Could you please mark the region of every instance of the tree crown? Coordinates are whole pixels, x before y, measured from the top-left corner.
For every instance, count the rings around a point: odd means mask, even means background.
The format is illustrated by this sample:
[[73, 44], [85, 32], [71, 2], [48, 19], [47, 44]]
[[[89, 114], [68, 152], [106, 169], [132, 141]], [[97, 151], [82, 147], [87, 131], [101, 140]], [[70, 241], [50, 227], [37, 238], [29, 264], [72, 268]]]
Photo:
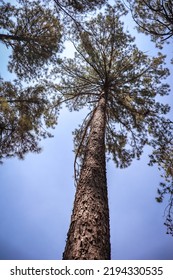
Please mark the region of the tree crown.
[[70, 39], [73, 43], [76, 50], [74, 59], [65, 59], [60, 66], [55, 72], [61, 72], [62, 76], [60, 91], [68, 107], [72, 110], [78, 110], [86, 106], [90, 109], [89, 113], [81, 126], [74, 132], [75, 140], [75, 149], [78, 155], [84, 155], [88, 133], [90, 129], [90, 123], [99, 99], [100, 95], [104, 93], [107, 101], [106, 120], [106, 146], [107, 154], [111, 155], [116, 165], [122, 168], [128, 166], [134, 157], [140, 158], [144, 144], [153, 145], [151, 138], [157, 137], [161, 133], [163, 117], [170, 109], [168, 105], [164, 105], [156, 101], [156, 96], [159, 95], [163, 96], [169, 93], [169, 86], [162, 82], [169, 74], [168, 68], [164, 68], [164, 56], [160, 53], [155, 57], [150, 57], [138, 49], [134, 41], [136, 40], [129, 33], [124, 31], [124, 27], [120, 18], [127, 13], [120, 1], [113, 7], [108, 4], [105, 13], [99, 13], [96, 18], [92, 18], [86, 22], [82, 30], [74, 25]]

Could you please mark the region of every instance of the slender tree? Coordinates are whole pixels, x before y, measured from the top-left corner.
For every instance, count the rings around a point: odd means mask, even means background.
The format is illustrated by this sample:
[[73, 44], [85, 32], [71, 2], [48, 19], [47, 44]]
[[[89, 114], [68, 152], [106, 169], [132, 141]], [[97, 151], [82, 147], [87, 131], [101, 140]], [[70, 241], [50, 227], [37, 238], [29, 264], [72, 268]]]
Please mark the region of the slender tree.
[[[105, 157], [112, 158], [117, 167], [124, 168], [130, 165], [134, 158], [139, 159], [145, 145], [157, 146], [157, 141], [162, 133], [163, 125], [170, 122], [162, 116], [169, 111], [169, 106], [161, 104], [155, 100], [155, 96], [168, 94], [169, 86], [161, 82], [169, 75], [168, 69], [164, 68], [164, 57], [160, 54], [154, 58], [149, 57], [138, 49], [129, 33], [124, 31], [124, 26], [120, 18], [125, 16], [127, 12], [118, 0], [113, 8], [108, 4], [104, 13], [99, 13], [96, 18], [92, 18], [81, 28], [75, 25], [70, 38], [76, 50], [74, 59], [67, 59], [54, 71], [55, 75], [61, 71], [62, 77], [60, 88], [63, 100], [71, 110], [78, 110], [86, 106], [88, 107], [88, 114], [79, 128], [74, 131], [75, 143], [75, 154], [76, 194], [72, 216], [65, 249], [62, 259], [110, 259], [109, 210], [108, 206]], [[167, 127], [165, 134], [169, 132]], [[79, 163], [79, 169], [76, 168]]]

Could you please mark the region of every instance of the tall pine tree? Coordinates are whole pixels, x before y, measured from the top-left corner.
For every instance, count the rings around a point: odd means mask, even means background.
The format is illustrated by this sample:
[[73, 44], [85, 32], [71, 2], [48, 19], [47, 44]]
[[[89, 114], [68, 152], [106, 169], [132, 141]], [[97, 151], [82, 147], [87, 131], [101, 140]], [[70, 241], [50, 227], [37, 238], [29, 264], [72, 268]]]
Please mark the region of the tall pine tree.
[[[126, 15], [126, 11], [119, 0], [113, 8], [108, 4], [105, 13], [99, 13], [96, 18], [92, 18], [82, 27], [75, 25], [71, 35], [71, 40], [76, 50], [74, 59], [67, 59], [54, 71], [55, 75], [61, 71], [62, 77], [61, 84], [59, 89], [63, 99], [62, 101], [66, 103], [70, 110], [78, 110], [86, 106], [89, 111], [81, 126], [74, 131], [76, 156], [75, 161], [76, 185], [77, 185], [73, 211], [65, 249], [62, 259], [110, 259], [109, 209], [108, 205], [106, 175], [106, 158], [112, 158], [117, 167], [124, 168], [129, 166], [134, 158], [139, 159], [146, 144], [156, 148], [158, 139], [165, 140], [161, 136], [165, 127], [164, 133], [167, 134], [170, 128], [170, 123], [164, 116], [169, 110], [169, 106], [156, 102], [156, 96], [168, 94], [169, 86], [162, 82], [169, 74], [168, 69], [164, 68], [164, 57], [159, 53], [157, 57], [151, 58], [138, 49], [129, 33], [124, 31], [124, 26], [120, 18]], [[81, 167], [77, 171], [77, 163]]]

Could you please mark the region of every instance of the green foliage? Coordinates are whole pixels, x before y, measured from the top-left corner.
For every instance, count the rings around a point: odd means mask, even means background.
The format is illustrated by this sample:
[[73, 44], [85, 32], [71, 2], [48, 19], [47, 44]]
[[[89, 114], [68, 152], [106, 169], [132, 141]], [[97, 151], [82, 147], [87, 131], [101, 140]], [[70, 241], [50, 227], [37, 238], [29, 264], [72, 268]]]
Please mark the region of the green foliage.
[[173, 36], [173, 5], [172, 0], [142, 0], [144, 1], [137, 0], [133, 1], [131, 0], [127, 0], [128, 4], [129, 3], [132, 14], [135, 21], [138, 25], [138, 30], [143, 32], [146, 34], [150, 34], [152, 39], [155, 43], [155, 40], [160, 47], [161, 47], [165, 40], [168, 43]]
[[0, 161], [7, 157], [17, 156], [22, 159], [27, 152], [38, 152], [41, 150], [38, 144], [39, 140], [46, 137], [51, 137], [50, 133], [46, 131], [46, 127], [49, 128], [54, 128], [57, 122], [58, 113], [59, 107], [57, 102], [58, 98], [53, 95], [54, 89], [52, 85], [49, 85], [45, 83], [38, 84], [33, 87], [31, 86], [23, 88], [20, 82], [14, 81], [13, 83], [1, 80], [0, 81]]
[[20, 0], [17, 7], [3, 1], [0, 2], [0, 26], [1, 30], [0, 39], [7, 47], [11, 47], [12, 52], [8, 66], [10, 72], [14, 72], [21, 78], [35, 78], [46, 72], [50, 63], [55, 63], [57, 60], [57, 53], [60, 49], [61, 32], [62, 28], [59, 21], [58, 17], [53, 14], [53, 11], [41, 5], [40, 1], [32, 1]]
[[156, 143], [153, 139], [158, 139], [162, 132], [164, 119], [163, 115], [169, 112], [169, 106], [161, 104], [155, 100], [157, 95], [165, 95], [169, 93], [169, 86], [161, 82], [169, 75], [168, 69], [164, 68], [164, 56], [159, 52], [157, 57], [149, 57], [138, 49], [134, 42], [134, 38], [124, 31], [124, 27], [120, 18], [128, 13], [119, 0], [113, 8], [108, 4], [105, 13], [99, 13], [97, 17], [93, 18], [86, 22], [82, 29], [74, 25], [70, 39], [73, 43], [76, 50], [74, 59], [65, 59], [62, 63], [55, 71], [62, 73], [61, 88], [60, 90], [66, 103], [70, 110], [78, 110], [87, 106], [90, 112], [82, 125], [75, 132], [75, 150], [81, 157], [84, 153], [90, 128], [90, 123], [101, 94], [104, 94], [107, 101], [106, 118], [106, 149], [108, 158], [112, 158], [118, 167], [123, 168], [129, 166], [134, 158], [139, 159], [142, 153], [144, 145], [148, 144], [155, 148]]
[[58, 62], [57, 57], [57, 53], [61, 51], [61, 37], [62, 27], [60, 24], [59, 19], [53, 8], [49, 8], [41, 1], [34, 1], [18, 0], [15, 6], [2, 0], [0, 2], [0, 40], [7, 47], [11, 49], [12, 53], [9, 60], [8, 67], [9, 71], [15, 73], [19, 79], [12, 82], [5, 81], [0, 78], [0, 159], [1, 163], [7, 157], [17, 156], [22, 159], [27, 152], [40, 152], [39, 141], [43, 138], [53, 136], [45, 129], [54, 127], [57, 121], [59, 106], [59, 98], [55, 92], [55, 87], [47, 81], [43, 81], [39, 80], [39, 84], [32, 80], [32, 86], [23, 86], [22, 79], [37, 79], [46, 74], [49, 66]]
[[[2, 0], [0, 0], [0, 42], [12, 51], [9, 58], [8, 67], [9, 71], [17, 74], [19, 81], [15, 80], [13, 83], [4, 81], [0, 79], [0, 155], [1, 162], [5, 157], [17, 156], [22, 159], [28, 151], [39, 152], [40, 148], [38, 144], [40, 139], [51, 135], [45, 128], [53, 128], [57, 121], [57, 116], [60, 106], [60, 98], [58, 94], [57, 86], [52, 84], [48, 81], [40, 81], [41, 77], [47, 78], [51, 67], [61, 61], [58, 56], [62, 49], [62, 33], [65, 29], [64, 24], [71, 20], [74, 13], [82, 14], [87, 11], [100, 7], [106, 0], [70, 1], [48, 1], [36, 0], [32, 1], [22, 0], [16, 0], [15, 4]], [[22, 80], [30, 81], [32, 78], [32, 86], [22, 86]], [[39, 85], [34, 81], [39, 79]], [[63, 20], [64, 13], [67, 17]]]
[[105, 5], [106, 0], [54, 0], [55, 4], [59, 7], [64, 9], [68, 12], [72, 11], [76, 13], [76, 12], [81, 13], [82, 13], [93, 10], [93, 9], [100, 8], [104, 3]]

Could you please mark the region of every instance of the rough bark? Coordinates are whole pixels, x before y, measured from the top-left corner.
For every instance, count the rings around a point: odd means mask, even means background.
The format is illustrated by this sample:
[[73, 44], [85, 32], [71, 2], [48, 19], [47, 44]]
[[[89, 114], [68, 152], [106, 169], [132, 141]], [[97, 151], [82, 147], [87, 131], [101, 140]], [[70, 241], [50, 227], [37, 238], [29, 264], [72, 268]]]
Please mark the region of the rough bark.
[[105, 150], [105, 125], [106, 99], [104, 95], [102, 95], [99, 101], [92, 120], [88, 143], [86, 148], [86, 152], [76, 192], [73, 211], [65, 249], [63, 256], [63, 260], [106, 260], [110, 259], [110, 240], [109, 215], [106, 175]]

